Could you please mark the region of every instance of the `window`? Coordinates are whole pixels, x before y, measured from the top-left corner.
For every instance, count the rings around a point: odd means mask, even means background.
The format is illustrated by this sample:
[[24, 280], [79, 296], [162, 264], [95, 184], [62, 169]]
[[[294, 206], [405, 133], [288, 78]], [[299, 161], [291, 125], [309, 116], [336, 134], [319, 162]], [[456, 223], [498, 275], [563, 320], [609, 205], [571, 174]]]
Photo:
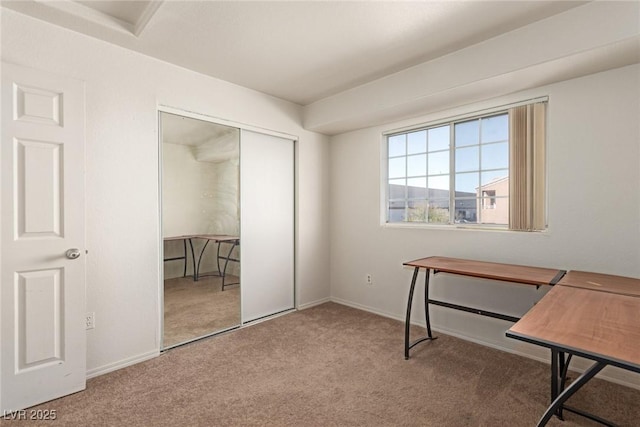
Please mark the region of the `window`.
[[496, 190], [482, 190], [482, 205], [483, 209], [495, 209], [496, 205]]
[[387, 223], [466, 224], [480, 224], [518, 230], [539, 230], [545, 228], [544, 184], [544, 103], [536, 103], [495, 112], [486, 115], [441, 123], [431, 126], [387, 135]]

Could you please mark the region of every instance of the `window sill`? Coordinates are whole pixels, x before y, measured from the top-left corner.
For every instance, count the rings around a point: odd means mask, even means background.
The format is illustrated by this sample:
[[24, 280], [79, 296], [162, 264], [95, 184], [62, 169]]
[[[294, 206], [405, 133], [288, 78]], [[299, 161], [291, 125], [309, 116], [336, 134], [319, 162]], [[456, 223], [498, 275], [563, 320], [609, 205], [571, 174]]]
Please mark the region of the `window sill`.
[[495, 232], [520, 233], [528, 234], [543, 235], [548, 234], [548, 229], [537, 231], [525, 231], [511, 230], [504, 226], [479, 225], [461, 224], [431, 224], [406, 222], [400, 223], [390, 223], [386, 222], [381, 224], [382, 228], [397, 229], [414, 229], [437, 230], [460, 231], [472, 231]]

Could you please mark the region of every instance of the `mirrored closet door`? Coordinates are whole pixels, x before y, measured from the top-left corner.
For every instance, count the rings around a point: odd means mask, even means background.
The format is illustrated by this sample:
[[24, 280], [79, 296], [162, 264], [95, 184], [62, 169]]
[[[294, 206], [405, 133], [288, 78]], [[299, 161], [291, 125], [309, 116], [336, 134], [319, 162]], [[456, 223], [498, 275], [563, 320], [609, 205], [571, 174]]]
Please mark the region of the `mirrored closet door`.
[[161, 166], [164, 294], [163, 349], [168, 348], [241, 325], [240, 278], [240, 180], [239, 157], [240, 135], [239, 129], [206, 121], [160, 112], [161, 146], [162, 161]]

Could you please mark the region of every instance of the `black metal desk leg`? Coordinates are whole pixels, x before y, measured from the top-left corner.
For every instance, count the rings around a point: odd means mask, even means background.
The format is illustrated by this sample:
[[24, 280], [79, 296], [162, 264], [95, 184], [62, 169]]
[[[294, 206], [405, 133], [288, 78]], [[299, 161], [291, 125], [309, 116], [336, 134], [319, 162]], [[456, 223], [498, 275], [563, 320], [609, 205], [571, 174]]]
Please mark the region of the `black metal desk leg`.
[[537, 427], [542, 427], [546, 425], [551, 418], [562, 406], [569, 398], [606, 366], [606, 364], [602, 362], [596, 362], [586, 371], [579, 377], [568, 387], [560, 393], [538, 422]]
[[558, 368], [558, 351], [554, 349], [551, 349], [551, 364], [550, 368], [551, 378], [551, 404], [557, 398], [558, 394], [558, 374], [557, 376]]
[[[229, 261], [231, 258], [232, 253], [237, 241], [233, 241], [229, 250], [227, 254], [226, 258], [224, 262], [224, 266], [222, 271], [220, 271], [220, 274], [222, 278], [222, 286], [221, 290], [224, 291], [225, 285], [226, 272]], [[218, 263], [219, 265], [219, 260], [220, 258], [218, 256]]]
[[199, 280], [199, 271], [202, 258], [206, 248], [210, 240], [206, 240], [204, 245], [200, 253], [197, 264], [195, 277], [195, 281]]
[[[551, 348], [551, 398], [550, 400], [552, 404], [557, 398], [562, 391], [562, 387], [561, 374], [563, 370], [564, 366], [564, 353], [561, 354], [557, 349]], [[561, 405], [554, 413], [562, 420]]]
[[[413, 297], [414, 292], [417, 278], [419, 272], [419, 268], [415, 267], [411, 283], [410, 288], [407, 306], [406, 312], [405, 329], [405, 337], [404, 356], [406, 361], [409, 357], [410, 341], [410, 325], [411, 313]], [[427, 275], [430, 273], [427, 269]]]
[[[558, 354], [559, 361], [558, 368], [558, 394], [564, 390], [566, 383], [566, 375], [568, 366], [567, 365], [566, 356], [565, 352], [560, 351]], [[556, 416], [561, 420], [564, 420], [563, 416], [563, 412], [564, 406], [560, 405], [556, 412]]]
[[425, 283], [425, 309], [427, 336], [416, 340], [412, 343], [410, 343], [410, 329], [411, 311], [414, 291], [419, 271], [419, 267], [416, 267], [412, 279], [407, 306], [405, 325], [405, 360], [409, 359], [409, 350], [416, 345], [426, 340], [433, 340], [437, 338], [432, 336], [429, 315], [429, 307], [428, 288], [430, 269], [426, 269], [425, 274], [426, 274]]
[[[568, 373], [568, 369], [573, 355], [571, 354], [565, 355], [567, 354], [563, 352], [561, 352], [561, 361], [564, 361], [564, 367], [561, 367], [560, 383], [560, 387], [559, 389], [560, 391], [564, 390], [566, 383]], [[565, 358], [566, 355], [566, 359]]]
[[433, 339], [430, 322], [429, 297], [429, 283], [430, 271], [428, 268], [425, 273], [425, 280], [424, 303], [425, 317], [427, 336], [429, 339]]
[[218, 241], [217, 243], [217, 247], [216, 260], [218, 272], [221, 273], [220, 260], [220, 248], [222, 241]]
[[[195, 258], [193, 245], [192, 240], [191, 238], [188, 238], [192, 256], [193, 269], [193, 273], [194, 281], [198, 280], [197, 275], [196, 262]], [[186, 258], [185, 261], [186, 263]]]
[[187, 254], [186, 239], [183, 239], [183, 248], [184, 260], [183, 277], [186, 277], [187, 267]]

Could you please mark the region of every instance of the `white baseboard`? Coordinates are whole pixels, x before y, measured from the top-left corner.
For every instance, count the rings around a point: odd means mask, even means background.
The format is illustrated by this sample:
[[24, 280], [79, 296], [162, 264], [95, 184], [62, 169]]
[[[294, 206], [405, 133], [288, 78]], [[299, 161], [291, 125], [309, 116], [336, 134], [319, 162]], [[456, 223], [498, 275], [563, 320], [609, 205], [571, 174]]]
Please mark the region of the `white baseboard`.
[[333, 300], [329, 297], [327, 297], [321, 299], [306, 303], [302, 304], [299, 304], [297, 307], [298, 310], [302, 310], [310, 308]]
[[[155, 358], [161, 354], [160, 350], [154, 350], [149, 352], [138, 355], [115, 362], [99, 367], [87, 370], [86, 377], [88, 379], [92, 378], [118, 370], [141, 362]], [[295, 309], [290, 309], [279, 313], [254, 320], [238, 327], [230, 328], [229, 330], [221, 331], [220, 333], [226, 333], [237, 329], [251, 326], [295, 311]], [[329, 302], [328, 298], [324, 301], [311, 303], [314, 305], [318, 305], [324, 302]], [[305, 304], [305, 309], [312, 305]], [[195, 341], [205, 337], [200, 337], [193, 341]]]
[[[541, 357], [525, 352], [502, 346], [496, 343], [469, 336], [460, 331], [444, 328], [432, 323], [432, 330], [441, 333], [488, 347], [514, 354], [548, 364], [550, 364], [550, 359]], [[596, 376], [607, 381], [635, 389], [640, 391], [640, 376], [618, 368], [608, 367]], [[382, 311], [375, 308], [339, 298], [331, 297], [330, 301], [343, 305], [358, 309], [389, 318], [400, 321], [404, 323], [405, 318], [396, 314]], [[591, 361], [575, 357], [571, 365], [571, 371], [583, 373], [592, 363]], [[412, 321], [411, 324], [426, 328], [425, 322], [420, 322]], [[629, 381], [630, 376], [636, 376], [638, 381]]]
[[86, 378], [88, 379], [92, 378], [111, 372], [136, 364], [156, 357], [160, 355], [159, 350], [156, 350], [138, 355], [115, 362], [96, 368], [91, 369], [87, 371]]
[[330, 297], [330, 301], [343, 305], [358, 309], [365, 311], [385, 317], [404, 322], [405, 321], [404, 317], [399, 316], [395, 314], [386, 312], [364, 305], [346, 300], [339, 298], [334, 297]]

